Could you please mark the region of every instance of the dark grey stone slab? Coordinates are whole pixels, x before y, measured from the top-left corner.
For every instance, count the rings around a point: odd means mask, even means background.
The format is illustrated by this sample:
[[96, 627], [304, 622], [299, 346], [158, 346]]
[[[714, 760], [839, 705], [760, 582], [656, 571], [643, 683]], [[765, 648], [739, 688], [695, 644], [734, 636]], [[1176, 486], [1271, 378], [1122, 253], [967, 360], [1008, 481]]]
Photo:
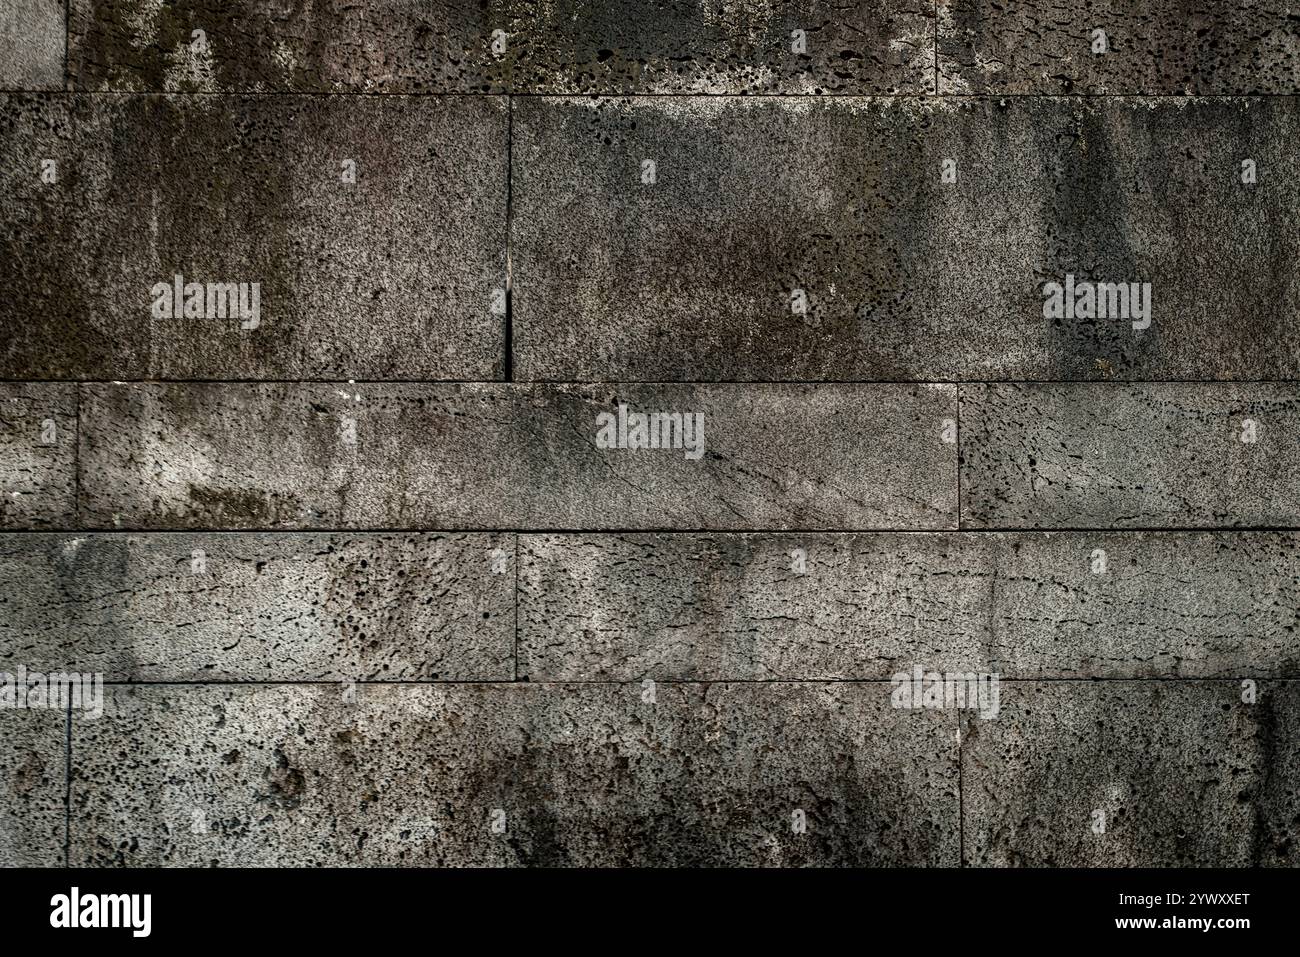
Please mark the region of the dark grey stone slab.
[[59, 528], [74, 524], [76, 513], [75, 490], [77, 442], [77, 398], [75, 386], [55, 383], [0, 383], [0, 528], [13, 529]]
[[0, 708], [0, 867], [58, 867], [64, 864], [67, 714], [63, 709], [22, 709]]
[[103, 673], [109, 681], [510, 680], [514, 678], [514, 537], [483, 534], [162, 534], [0, 535], [0, 670], [24, 662], [29, 668]]
[[[5, 260], [13, 266], [0, 317], [9, 334], [0, 347], [0, 374], [16, 378], [497, 378], [503, 371], [504, 325], [505, 249], [507, 111], [504, 99], [475, 97], [10, 96], [0, 98], [0, 148]], [[202, 315], [173, 313], [191, 298], [167, 294], [177, 277], [202, 286]], [[210, 297], [208, 284], [243, 283], [243, 313]]]
[[[952, 527], [956, 501], [956, 445], [943, 441], [955, 415], [955, 386], [893, 385], [565, 386], [365, 384], [96, 384], [82, 386], [80, 464], [83, 520], [95, 528], [198, 528], [691, 529]], [[702, 446], [657, 449], [597, 448], [603, 416], [616, 417], [621, 405], [631, 414], [668, 413], [703, 418]]]
[[535, 680], [711, 680], [886, 679], [919, 663], [929, 670], [970, 671], [987, 667], [990, 583], [987, 541], [978, 536], [886, 534], [872, 535], [574, 535], [521, 535], [520, 546], [520, 674]]
[[69, 0], [69, 75], [77, 89], [166, 92], [355, 92], [410, 93], [505, 92], [506, 61], [492, 52], [492, 31], [506, 26], [501, 2], [471, 4], [447, 0], [373, 0], [359, 3], [336, 0], [312, 3], [309, 7], [287, 0], [188, 0], [164, 4], [128, 5], [95, 0]]
[[484, 92], [607, 93], [922, 93], [934, 90], [934, 6], [922, 0], [885, 0], [846, 7], [822, 0], [785, 0], [769, 4], [672, 2], [492, 0], [474, 5], [437, 0], [368, 0], [359, 4], [332, 0], [303, 9], [288, 2], [188, 0], [141, 10], [93, 0], [72, 0], [68, 68], [78, 89], [171, 92], [279, 92], [480, 93]]
[[988, 535], [994, 577], [994, 631], [989, 669], [1016, 678], [1175, 678], [1300, 676], [1300, 537], [1293, 533], [1220, 532], [1120, 533], [1073, 532]]
[[64, 0], [6, 0], [4, 15], [0, 22], [0, 90], [58, 90], [63, 88], [66, 37]]
[[758, 4], [729, 0], [719, 3], [672, 2], [651, 5], [635, 0], [561, 0], [515, 0], [509, 4], [512, 81], [516, 92], [705, 94], [924, 93], [934, 91], [934, 6], [921, 0], [880, 0], [846, 6], [821, 0], [787, 0]]
[[[515, 104], [512, 209], [513, 313], [517, 378], [671, 381], [725, 380], [1256, 379], [1300, 377], [1300, 296], [1286, 266], [1300, 255], [1300, 187], [1289, 171], [1300, 118], [1291, 99], [1023, 99], [665, 98], [519, 100]], [[1051, 282], [1064, 286], [1068, 276], [1083, 284], [1150, 284], [1147, 316], [1105, 304], [1104, 317], [1045, 312]], [[654, 162], [654, 184], [642, 182], [644, 162]], [[1254, 164], [1254, 183], [1242, 182], [1246, 159]], [[948, 160], [955, 164], [955, 183], [942, 181]]]
[[520, 536], [519, 672], [534, 680], [776, 680], [836, 679], [886, 680], [919, 664], [926, 672], [987, 672], [1014, 679], [1272, 677], [1300, 676], [1300, 544], [1290, 532], [1029, 533], [730, 534], [589, 534]]
[[[1300, 430], [1300, 387], [1292, 384], [1021, 384], [961, 386], [961, 490], [963, 523], [972, 528], [1165, 527], [1288, 527], [1300, 524], [1300, 448], [1294, 438]], [[1255, 442], [1242, 441], [1251, 429], [1253, 424]]]
[[[956, 720], [950, 712], [892, 710], [886, 684], [813, 684], [659, 685], [651, 694], [639, 684], [360, 686], [350, 703], [333, 686], [118, 687], [99, 721], [74, 720], [71, 861], [86, 865], [653, 865], [954, 864], [957, 856]], [[806, 830], [795, 831], [796, 812], [802, 812]]]
[[1231, 94], [1300, 92], [1300, 36], [1296, 32], [1293, 8], [1280, 0], [1213, 0], [1189, 5], [1178, 0], [1146, 0], [1137, 4], [1114, 0], [1074, 0], [1004, 4], [986, 0], [948, 0], [938, 5], [939, 93]]
[[1253, 705], [1242, 700], [1245, 691], [1237, 681], [1105, 682], [1003, 683], [1000, 715], [994, 720], [965, 719], [962, 752], [964, 858], [969, 864], [1001, 866], [1240, 866], [1295, 863], [1294, 820], [1300, 808], [1297, 798], [1296, 686], [1293, 682], [1259, 685]]

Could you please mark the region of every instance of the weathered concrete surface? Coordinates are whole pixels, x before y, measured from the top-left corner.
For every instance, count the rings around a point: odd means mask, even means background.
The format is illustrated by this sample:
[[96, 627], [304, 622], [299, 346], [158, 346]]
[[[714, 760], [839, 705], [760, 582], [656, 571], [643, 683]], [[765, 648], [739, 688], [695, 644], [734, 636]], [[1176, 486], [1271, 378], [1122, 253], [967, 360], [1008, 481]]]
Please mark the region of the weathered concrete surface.
[[0, 383], [0, 528], [19, 529], [67, 527], [74, 524], [76, 513], [75, 490], [77, 443], [77, 395], [75, 386], [51, 383]]
[[[963, 524], [973, 528], [1058, 527], [1290, 527], [1300, 524], [1300, 448], [1294, 438], [1300, 431], [1300, 386], [1293, 384], [1047, 384], [962, 385], [961, 390], [961, 491]], [[1255, 442], [1242, 441], [1254, 422]]]
[[[82, 386], [80, 466], [83, 520], [93, 528], [407, 528], [484, 529], [831, 528], [952, 527], [956, 508], [956, 444], [943, 441], [945, 426], [955, 415], [955, 387], [894, 385], [564, 386], [367, 384], [90, 384]], [[616, 414], [621, 402], [633, 412], [675, 412], [704, 416], [703, 453], [692, 460], [684, 449], [597, 449], [598, 414]]]
[[63, 88], [65, 48], [65, 17], [64, 0], [6, 0], [3, 14], [0, 18], [0, 90], [58, 90]]
[[1300, 675], [1300, 537], [1293, 533], [1219, 532], [1131, 533], [1003, 533], [988, 536], [993, 567], [993, 633], [990, 670], [1018, 678], [1135, 678], [1276, 677]]
[[945, 672], [984, 669], [987, 659], [989, 572], [986, 543], [979, 536], [909, 535], [601, 535], [522, 535], [520, 541], [520, 674], [535, 680], [697, 680], [886, 679], [919, 663]]
[[[265, 91], [423, 93], [539, 92], [554, 93], [925, 93], [934, 89], [934, 6], [922, 0], [892, 0], [846, 7], [822, 0], [790, 0], [758, 5], [732, 0], [719, 3], [568, 0], [494, 0], [474, 5], [437, 0], [379, 0], [315, 3], [307, 13], [286, 2], [186, 0], [149, 10], [92, 0], [73, 0], [68, 59], [78, 89], [231, 92]], [[196, 28], [205, 31], [205, 48], [193, 42]]]
[[1000, 534], [573, 534], [520, 536], [519, 673], [536, 680], [885, 680], [918, 664], [929, 672], [983, 671], [1017, 679], [1056, 678], [1282, 677], [1300, 674], [1300, 541], [1290, 533], [1030, 533]]
[[66, 800], [67, 712], [62, 709], [6, 709], [0, 709], [0, 867], [59, 867], [64, 863]]
[[[362, 686], [350, 704], [333, 687], [118, 687], [100, 721], [75, 720], [71, 861], [87, 865], [652, 865], [955, 864], [957, 857], [956, 720], [951, 713], [893, 710], [885, 684], [660, 685], [651, 703], [639, 685], [546, 685]], [[807, 833], [793, 833], [793, 813], [805, 813]], [[496, 810], [504, 811], [504, 834], [492, 830]]]
[[448, 0], [327, 0], [304, 6], [287, 0], [186, 0], [164, 4], [118, 3], [101, 0], [69, 0], [69, 74], [77, 89], [166, 92], [371, 92], [392, 93], [505, 92], [505, 62], [491, 53], [492, 31], [505, 25], [500, 2], [472, 4]]
[[[504, 315], [493, 313], [494, 291], [505, 287], [506, 105], [502, 98], [19, 96], [0, 97], [0, 218], [5, 262], [12, 267], [0, 313], [7, 334], [0, 346], [0, 375], [16, 378], [495, 378], [503, 371]], [[256, 318], [155, 317], [155, 283], [173, 283], [176, 273], [193, 283], [259, 283], [260, 301]], [[57, 162], [57, 182], [43, 180], [46, 159]], [[355, 183], [344, 182], [346, 159], [355, 163]]]
[[[1005, 683], [1001, 689], [1001, 714], [994, 720], [964, 719], [962, 754], [964, 859], [970, 864], [1004, 866], [1214, 866], [1295, 865], [1294, 820], [1300, 809], [1297, 781], [1297, 686], [1293, 682], [1261, 684], [1255, 704], [1244, 703], [1239, 682]], [[1104, 834], [1093, 831], [1097, 811], [1104, 813]]]
[[[1218, 0], [1190, 3], [1180, 0], [1144, 0], [1138, 4], [1121, 0], [1067, 0], [1063, 2], [1003, 4], [988, 0], [938, 0], [939, 93], [1235, 94], [1300, 92], [1300, 36], [1295, 29], [1294, 8], [1282, 0]], [[1092, 52], [1097, 28], [1105, 32], [1105, 53]]]
[[[518, 378], [627, 380], [1018, 379], [1247, 379], [1300, 377], [1300, 293], [1287, 266], [1300, 255], [1300, 188], [1289, 172], [1300, 116], [1292, 99], [1181, 100], [1056, 98], [915, 100], [839, 98], [693, 99], [647, 97], [627, 100], [522, 99], [515, 102], [512, 236], [514, 328]], [[1046, 319], [1044, 286], [1069, 275], [1090, 282], [1151, 283], [1150, 326], [1136, 330], [1133, 317]], [[955, 160], [956, 183], [942, 182], [944, 160]], [[1255, 162], [1255, 183], [1241, 182], [1246, 158]], [[646, 160], [655, 162], [655, 183], [641, 181]], [[796, 289], [806, 296], [806, 313], [794, 312]]]
[[505, 680], [514, 679], [514, 541], [506, 535], [160, 534], [0, 535], [0, 671], [22, 663], [33, 669], [101, 673], [110, 681]]

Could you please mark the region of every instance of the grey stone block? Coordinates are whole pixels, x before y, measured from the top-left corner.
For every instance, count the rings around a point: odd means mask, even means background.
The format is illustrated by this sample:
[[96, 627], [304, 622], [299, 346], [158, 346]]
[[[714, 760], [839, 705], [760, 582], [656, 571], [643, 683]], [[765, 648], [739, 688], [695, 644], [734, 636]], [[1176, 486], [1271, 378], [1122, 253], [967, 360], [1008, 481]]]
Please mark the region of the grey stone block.
[[[1300, 256], [1300, 190], [1289, 172], [1300, 119], [1292, 99], [1063, 99], [647, 98], [625, 100], [523, 99], [515, 102], [512, 243], [516, 377], [537, 379], [678, 380], [1257, 379], [1300, 378], [1300, 294], [1282, 264]], [[1149, 317], [1106, 309], [1106, 318], [1045, 317], [1048, 283], [1065, 284], [1067, 275], [1087, 283], [1150, 283]], [[655, 183], [641, 181], [645, 161], [655, 162]], [[1254, 163], [1254, 183], [1242, 183], [1245, 159]], [[942, 182], [948, 160], [955, 162], [955, 183]]]
[[[1185, 527], [1288, 527], [1300, 524], [1300, 449], [1294, 439], [1300, 428], [1300, 387], [1293, 384], [1008, 384], [961, 386], [961, 488], [963, 524], [975, 528], [1056, 527], [1172, 528]], [[1254, 422], [1254, 442], [1243, 441], [1251, 426]]]
[[515, 0], [509, 4], [513, 87], [517, 92], [572, 93], [742, 94], [747, 93], [925, 93], [934, 91], [934, 7], [921, 0], [880, 0], [843, 6], [824, 0], [779, 0], [761, 5], [731, 0], [716, 4], [685, 2], [649, 4], [636, 0], [569, 0], [557, 4], [541, 0]]
[[76, 512], [75, 491], [77, 443], [77, 398], [75, 386], [51, 383], [0, 383], [0, 528], [19, 529], [66, 527], [75, 523]]
[[510, 680], [514, 678], [514, 541], [506, 535], [158, 534], [0, 535], [0, 669], [23, 662], [30, 668], [100, 673], [111, 681]]
[[1295, 731], [1296, 685], [1290, 682], [1257, 687], [1257, 703], [1246, 704], [1238, 682], [1107, 682], [1007, 683], [1001, 689], [1001, 712], [995, 720], [964, 719], [962, 755], [964, 858], [970, 864], [1002, 866], [1238, 866], [1295, 863], [1294, 819], [1300, 807], [1295, 795], [1297, 741], [1286, 736]]
[[1002, 534], [595, 534], [523, 535], [520, 540], [519, 673], [535, 680], [886, 680], [919, 664], [925, 671], [994, 673], [1011, 679], [1273, 677], [1300, 675], [1300, 549], [1291, 533], [1030, 532]]
[[67, 712], [63, 709], [20, 709], [2, 708], [0, 712], [0, 867], [58, 867], [64, 864], [66, 805]]
[[348, 92], [415, 93], [505, 92], [506, 62], [492, 53], [492, 30], [505, 27], [506, 17], [498, 0], [472, 4], [448, 0], [325, 0], [308, 6], [284, 0], [186, 0], [143, 7], [96, 0], [69, 0], [69, 75], [77, 89], [162, 92]]
[[[885, 684], [660, 685], [650, 702], [640, 685], [364, 685], [350, 704], [331, 687], [118, 687], [100, 721], [74, 720], [71, 861], [80, 865], [651, 865], [954, 864], [957, 856], [956, 721], [949, 712], [893, 710]], [[796, 811], [805, 812], [806, 833], [793, 830]]]
[[[17, 378], [495, 378], [503, 373], [504, 305], [494, 314], [494, 295], [505, 287], [506, 103], [501, 97], [13, 96], [0, 97], [0, 175], [5, 259], [14, 265], [0, 320], [11, 332], [0, 347], [0, 374]], [[171, 289], [177, 275], [203, 286], [205, 315], [176, 316], [156, 286]], [[245, 314], [208, 297], [207, 284], [245, 283]], [[45, 160], [55, 161], [56, 182], [44, 181]]]
[[[96, 90], [247, 92], [259, 91], [423, 93], [539, 92], [558, 93], [922, 93], [934, 90], [934, 7], [923, 0], [894, 0], [844, 7], [822, 0], [788, 0], [758, 6], [729, 0], [721, 4], [620, 2], [497, 0], [476, 4], [418, 0], [315, 3], [307, 14], [287, 2], [183, 0], [143, 12], [98, 0], [71, 0], [69, 70], [78, 88]], [[204, 44], [195, 45], [195, 29], [204, 30]]]
[[[939, 92], [945, 94], [976, 93], [1199, 94], [1300, 93], [1300, 39], [1296, 35], [1292, 7], [1278, 0], [1215, 0], [1189, 5], [1173, 0], [1146, 0], [1138, 5], [1117, 0], [1003, 4], [987, 0], [948, 0], [938, 5]], [[1094, 52], [1095, 30], [1105, 31], [1103, 52]]]
[[1079, 532], [988, 535], [995, 582], [990, 670], [1015, 678], [1139, 678], [1276, 677], [1300, 675], [1300, 541], [1294, 533], [1218, 532], [1137, 533]]
[[0, 20], [0, 90], [58, 90], [63, 88], [66, 37], [64, 0], [6, 0], [3, 16]]
[[987, 542], [979, 536], [915, 535], [576, 535], [521, 535], [520, 546], [519, 672], [533, 680], [751, 680], [886, 679], [917, 664], [943, 671], [983, 670], [987, 667], [990, 582]]
[[[945, 424], [955, 416], [955, 387], [891, 385], [732, 385], [702, 386], [319, 384], [90, 384], [82, 386], [80, 463], [83, 520], [94, 528], [330, 528], [559, 529], [952, 527], [956, 502], [956, 445], [944, 442]], [[621, 404], [629, 415], [662, 412], [703, 417], [703, 449], [597, 448], [602, 416], [616, 417]]]

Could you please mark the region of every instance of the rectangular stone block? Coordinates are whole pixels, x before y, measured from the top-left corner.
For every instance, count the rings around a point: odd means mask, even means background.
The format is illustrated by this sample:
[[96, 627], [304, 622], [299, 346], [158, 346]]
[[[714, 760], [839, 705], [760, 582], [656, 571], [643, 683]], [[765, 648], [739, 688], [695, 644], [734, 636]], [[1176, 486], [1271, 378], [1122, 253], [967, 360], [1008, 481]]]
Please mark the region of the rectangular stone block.
[[961, 390], [961, 491], [963, 524], [973, 528], [1080, 528], [1293, 527], [1300, 522], [1300, 388], [1293, 384], [1024, 384], [962, 385]]
[[3, 256], [12, 267], [0, 321], [10, 333], [0, 345], [0, 374], [14, 378], [95, 379], [498, 378], [504, 369], [505, 208], [508, 116], [504, 99], [476, 97], [60, 96], [0, 96]]
[[519, 672], [533, 680], [887, 680], [920, 664], [925, 672], [985, 672], [1008, 679], [1282, 677], [1300, 671], [1296, 610], [1300, 605], [1300, 550], [1294, 533], [1035, 532], [962, 534], [589, 534], [520, 536]]
[[934, 90], [934, 7], [923, 0], [893, 0], [847, 7], [820, 0], [787, 0], [758, 6], [730, 1], [720, 4], [619, 2], [494, 0], [474, 5], [437, 0], [318, 1], [306, 12], [285, 0], [183, 0], [145, 12], [97, 0], [71, 0], [69, 55], [71, 77], [79, 89], [228, 92], [534, 93], [922, 93]]
[[507, 685], [363, 685], [351, 703], [329, 686], [117, 687], [101, 720], [74, 719], [71, 861], [88, 866], [203, 865], [285, 866], [350, 865], [476, 866], [953, 865], [957, 859], [956, 720], [949, 712], [893, 710], [886, 684], [662, 684], [649, 699], [639, 684]]
[[1173, 0], [1146, 0], [1138, 5], [1120, 0], [1067, 0], [1061, 3], [998, 4], [992, 0], [944, 0], [937, 5], [939, 88], [941, 94], [991, 93], [1002, 94], [1293, 94], [1300, 91], [1296, 60], [1300, 50], [1292, 7], [1279, 0], [1215, 0], [1189, 5]]
[[1295, 791], [1300, 706], [1294, 681], [1259, 685], [1254, 703], [1245, 702], [1239, 682], [1174, 681], [1170, 682], [1094, 682], [1008, 683], [1001, 686], [1001, 713], [993, 720], [964, 719], [962, 754], [964, 861], [975, 866], [1116, 867], [1165, 866], [1296, 866], [1295, 819], [1300, 810]]
[[1015, 678], [1262, 678], [1300, 674], [1297, 609], [1300, 605], [1300, 538], [1294, 533], [1234, 532], [1056, 532], [989, 535], [994, 610], [990, 670]]
[[[947, 442], [955, 415], [955, 386], [895, 385], [724, 385], [126, 384], [82, 385], [80, 455], [83, 520], [92, 528], [151, 529], [186, 528], [701, 529], [952, 527], [956, 502], [956, 444]], [[655, 419], [661, 448], [630, 448], [639, 431], [632, 416], [681, 414], [682, 419]]]
[[6, 0], [3, 17], [0, 21], [0, 90], [58, 90], [63, 88], [66, 45], [65, 18], [65, 0]]
[[990, 581], [987, 540], [979, 536], [918, 535], [578, 534], [520, 536], [520, 674], [535, 680], [751, 680], [886, 679], [917, 664], [943, 671], [987, 670]]
[[314, 92], [441, 93], [506, 92], [506, 63], [492, 52], [492, 31], [507, 25], [500, 0], [477, 4], [445, 0], [323, 0], [308, 7], [286, 0], [184, 0], [140, 9], [101, 0], [70, 0], [68, 48], [70, 78], [77, 89], [97, 91], [202, 92]]
[[480, 534], [162, 534], [0, 535], [0, 671], [23, 663], [30, 669], [100, 673], [109, 681], [279, 681], [514, 680], [514, 544], [512, 536]]
[[77, 396], [75, 386], [52, 383], [0, 383], [0, 529], [32, 529], [65, 527], [76, 523]]
[[[512, 189], [513, 322], [517, 378], [551, 380], [1143, 380], [1300, 378], [1300, 295], [1285, 265], [1300, 256], [1300, 185], [1289, 173], [1300, 117], [1292, 99], [953, 98], [941, 100], [830, 98], [645, 98], [618, 100], [533, 98], [515, 102]], [[1068, 286], [1079, 300], [1054, 304]], [[1101, 304], [1082, 297], [1101, 288]]]
[[14, 709], [0, 707], [0, 867], [61, 867], [65, 860], [67, 757], [67, 711], [63, 708]]

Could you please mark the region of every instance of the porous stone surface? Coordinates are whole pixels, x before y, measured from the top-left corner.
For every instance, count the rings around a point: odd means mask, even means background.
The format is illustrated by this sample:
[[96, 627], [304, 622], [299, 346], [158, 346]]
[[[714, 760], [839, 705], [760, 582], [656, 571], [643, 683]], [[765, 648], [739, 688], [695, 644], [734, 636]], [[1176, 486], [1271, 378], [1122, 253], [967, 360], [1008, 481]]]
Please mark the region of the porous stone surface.
[[1289, 677], [1300, 674], [1300, 540], [1293, 532], [1053, 532], [991, 535], [993, 640], [989, 670], [1016, 678], [1126, 678]]
[[65, 0], [6, 0], [3, 16], [0, 20], [0, 89], [39, 90], [57, 90], [63, 88], [65, 49]]
[[970, 671], [986, 667], [990, 585], [986, 545], [980, 538], [936, 535], [614, 535], [521, 535], [520, 546], [520, 673], [534, 680], [743, 680], [886, 679], [917, 664], [943, 671]]
[[1291, 837], [1296, 813], [1296, 684], [1287, 681], [1258, 686], [1254, 704], [1243, 701], [1244, 690], [1237, 681], [1120, 682], [1003, 683], [998, 717], [989, 721], [964, 716], [962, 754], [964, 861], [975, 866], [1225, 866], [1294, 865], [1296, 853]]
[[77, 397], [76, 386], [52, 383], [0, 383], [0, 529], [58, 528], [73, 525], [76, 514]]
[[973, 528], [1065, 528], [1294, 527], [1300, 523], [1300, 448], [1293, 439], [1300, 427], [1300, 387], [1292, 383], [1104, 384], [1077, 386], [1025, 383], [962, 385], [961, 389], [961, 491], [963, 524]]
[[[950, 527], [956, 523], [956, 444], [943, 441], [955, 415], [955, 387], [944, 385], [743, 386], [316, 384], [187, 384], [85, 384], [81, 396], [81, 491], [84, 522], [100, 528], [577, 528]], [[598, 415], [617, 415], [620, 404], [633, 413], [668, 412], [703, 416], [703, 448], [695, 459], [687, 448], [597, 448]], [[862, 441], [863, 422], [871, 422], [871, 441]]]
[[887, 680], [919, 665], [927, 672], [988, 672], [1010, 679], [1284, 677], [1300, 672], [1300, 551], [1295, 533], [1024, 532], [988, 534], [574, 534], [520, 536], [519, 670], [531, 680]]
[[259, 91], [409, 93], [906, 93], [934, 92], [934, 6], [922, 0], [879, 0], [854, 6], [819, 0], [684, 2], [495, 0], [474, 4], [437, 0], [331, 0], [310, 5], [248, 0], [186, 0], [165, 4], [70, 0], [69, 71], [78, 89], [229, 92]]
[[[0, 96], [0, 234], [11, 270], [0, 318], [9, 333], [0, 344], [0, 374], [18, 378], [207, 378], [218, 379], [379, 378], [499, 378], [503, 369], [507, 112], [503, 98], [82, 96]], [[257, 283], [258, 313], [208, 309], [207, 284], [244, 283], [246, 306]], [[174, 294], [160, 307], [159, 284], [170, 288], [181, 275], [184, 307], [192, 300], [184, 284], [203, 284], [199, 314], [169, 312]]]
[[71, 859], [74, 865], [485, 865], [500, 866], [954, 864], [957, 858], [956, 721], [951, 712], [892, 710], [886, 684], [661, 684], [650, 694], [639, 685], [363, 685], [349, 702], [331, 687], [117, 687], [101, 720], [74, 718]]
[[112, 681], [510, 680], [514, 678], [514, 536], [479, 534], [262, 534], [58, 535], [0, 534], [0, 671], [20, 664], [44, 670], [100, 673]]
[[937, 52], [940, 94], [990, 93], [1005, 94], [1238, 94], [1247, 93], [1292, 94], [1300, 87], [1300, 38], [1295, 29], [1293, 8], [1277, 0], [1214, 0], [1190, 4], [1177, 0], [1074, 0], [1005, 4], [990, 0], [938, 0]]
[[[1300, 375], [1300, 294], [1282, 263], [1300, 254], [1297, 183], [1288, 172], [1300, 117], [1290, 98], [991, 98], [899, 99], [784, 97], [750, 99], [641, 97], [628, 99], [526, 98], [514, 104], [512, 194], [514, 338], [518, 378], [629, 380], [1142, 380], [1295, 378]], [[1048, 283], [1066, 284], [1067, 275], [1083, 283], [1150, 284], [1145, 317], [1106, 302], [1105, 314], [1050, 317]]]
[[[2, 708], [0, 712], [0, 867], [60, 867], [65, 858], [67, 715], [66, 709], [22, 709]], [[17, 673], [1, 663], [0, 672]]]

